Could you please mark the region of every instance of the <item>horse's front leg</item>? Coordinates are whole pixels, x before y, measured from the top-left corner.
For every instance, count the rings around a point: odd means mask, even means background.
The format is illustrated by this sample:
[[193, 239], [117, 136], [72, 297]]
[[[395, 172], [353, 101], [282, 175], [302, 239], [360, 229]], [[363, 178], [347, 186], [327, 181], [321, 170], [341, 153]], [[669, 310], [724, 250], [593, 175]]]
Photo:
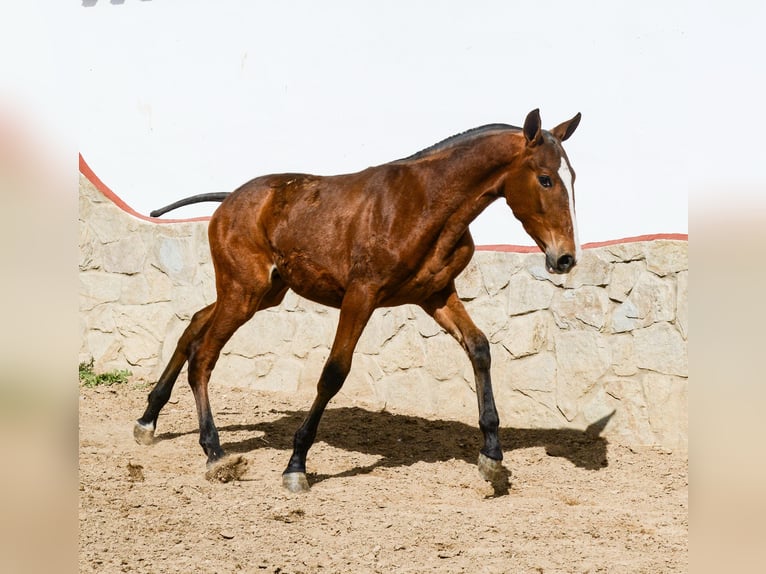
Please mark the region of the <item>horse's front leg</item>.
[[490, 375], [491, 359], [489, 342], [481, 330], [477, 328], [466, 311], [452, 285], [450, 288], [428, 300], [422, 306], [435, 320], [463, 346], [471, 362], [474, 372], [479, 413], [479, 426], [483, 434], [484, 442], [478, 458], [478, 468], [482, 477], [493, 485], [496, 494], [502, 494], [508, 491], [508, 472], [502, 464], [503, 455], [498, 435], [499, 427], [499, 418], [495, 403]]

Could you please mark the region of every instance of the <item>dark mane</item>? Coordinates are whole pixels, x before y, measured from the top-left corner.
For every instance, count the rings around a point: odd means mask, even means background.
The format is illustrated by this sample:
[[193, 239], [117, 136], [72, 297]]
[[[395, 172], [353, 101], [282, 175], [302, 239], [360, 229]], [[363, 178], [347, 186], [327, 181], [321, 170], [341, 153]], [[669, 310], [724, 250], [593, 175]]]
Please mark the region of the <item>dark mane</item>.
[[465, 143], [477, 137], [490, 132], [508, 130], [520, 130], [521, 128], [507, 124], [497, 123], [493, 123], [474, 128], [449, 137], [410, 156], [403, 158], [398, 161], [413, 160], [420, 159], [433, 153]]

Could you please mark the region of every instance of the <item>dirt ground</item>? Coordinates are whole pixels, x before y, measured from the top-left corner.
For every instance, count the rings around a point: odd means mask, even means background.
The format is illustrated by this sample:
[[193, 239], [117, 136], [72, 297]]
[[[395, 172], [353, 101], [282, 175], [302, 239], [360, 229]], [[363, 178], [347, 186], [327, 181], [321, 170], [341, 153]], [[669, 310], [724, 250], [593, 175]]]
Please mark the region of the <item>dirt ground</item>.
[[132, 440], [133, 421], [142, 413], [149, 388], [136, 383], [80, 390], [79, 447], [79, 563], [81, 572], [212, 573], [535, 573], [676, 573], [688, 570], [688, 462], [686, 453], [629, 448], [576, 431], [557, 429], [502, 429], [505, 463], [512, 475], [509, 493], [499, 496], [479, 476], [475, 465], [480, 443], [479, 428], [454, 421], [433, 420], [402, 414], [364, 410], [339, 398], [326, 413], [308, 460], [310, 494], [293, 495], [281, 488], [281, 474], [289, 456], [292, 437], [308, 405], [305, 398], [219, 386], [211, 389], [211, 401], [225, 451], [246, 457], [248, 469], [240, 481], [217, 483], [204, 479], [205, 458], [199, 446], [193, 398], [188, 387], [179, 381], [173, 398], [160, 416], [155, 445], [141, 447]]

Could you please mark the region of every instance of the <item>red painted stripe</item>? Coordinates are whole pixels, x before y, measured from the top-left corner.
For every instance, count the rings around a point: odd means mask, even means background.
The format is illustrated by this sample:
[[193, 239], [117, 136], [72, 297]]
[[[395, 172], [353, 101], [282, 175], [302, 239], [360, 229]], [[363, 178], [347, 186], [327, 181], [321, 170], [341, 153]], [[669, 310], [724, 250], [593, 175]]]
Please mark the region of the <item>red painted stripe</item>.
[[[169, 223], [203, 221], [210, 221], [210, 216], [182, 219], [163, 219], [146, 216], [135, 211], [107, 186], [93, 171], [80, 154], [79, 159], [79, 172], [94, 185], [103, 195], [129, 214], [142, 220], [154, 223]], [[659, 239], [688, 241], [688, 234], [651, 234], [606, 241], [583, 244], [582, 248], [587, 249], [617, 244], [644, 241], [651, 241]], [[482, 245], [475, 248], [480, 251], [492, 251], [522, 253], [532, 253], [539, 252], [539, 248], [535, 246], [503, 245]]]
[[[686, 233], [654, 233], [649, 235], [637, 235], [634, 237], [625, 237], [621, 239], [612, 239], [608, 241], [596, 241], [592, 243], [586, 243], [581, 247], [584, 249], [593, 249], [597, 247], [604, 247], [608, 245], [616, 245], [622, 243], [634, 243], [640, 241], [654, 241], [658, 239], [668, 239], [676, 241], [689, 241], [689, 235]], [[476, 251], [499, 251], [507, 253], [539, 253], [540, 249], [536, 246], [518, 245], [476, 245]]]
[[[668, 233], [663, 234], [650, 234], [624, 238], [599, 242], [593, 242], [582, 245], [582, 249], [589, 249], [618, 244], [637, 242], [660, 240], [673, 240], [688, 241], [688, 234]], [[540, 252], [539, 248], [535, 246], [499, 245], [482, 245], [475, 248], [479, 251], [492, 251], [522, 253], [531, 253]]]
[[155, 223], [174, 223], [183, 222], [206, 221], [210, 220], [209, 216], [184, 219], [169, 219], [153, 218], [139, 213], [132, 208], [126, 203], [105, 184], [93, 171], [80, 153], [79, 158], [79, 172], [94, 185], [105, 197], [112, 201], [115, 205], [131, 215], [145, 221]]
[[600, 247], [617, 244], [626, 243], [660, 240], [669, 240], [688, 241], [688, 234], [672, 233], [665, 233], [663, 234], [650, 234], [599, 242], [594, 242], [583, 245], [583, 248], [587, 249]]

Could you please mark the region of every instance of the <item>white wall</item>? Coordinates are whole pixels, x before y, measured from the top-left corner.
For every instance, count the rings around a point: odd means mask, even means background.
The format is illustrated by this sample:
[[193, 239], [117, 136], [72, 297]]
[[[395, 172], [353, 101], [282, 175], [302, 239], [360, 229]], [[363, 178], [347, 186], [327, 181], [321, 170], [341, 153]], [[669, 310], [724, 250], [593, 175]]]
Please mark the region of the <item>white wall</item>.
[[[652, 1], [635, 4], [603, 2], [402, 2], [252, 2], [244, 0], [169, 2], [127, 0], [118, 6], [102, 0], [80, 10], [80, 151], [101, 178], [142, 214], [178, 198], [207, 191], [228, 191], [256, 175], [281, 171], [301, 171], [325, 174], [352, 171], [405, 156], [460, 131], [493, 121], [520, 125], [528, 111], [539, 106], [545, 126], [551, 127], [581, 111], [583, 123], [566, 146], [577, 175], [577, 204], [581, 241], [589, 242], [650, 233], [687, 231], [686, 173], [667, 137], [685, 128], [684, 11], [681, 3]], [[478, 243], [532, 244], [505, 206], [497, 202], [472, 227]], [[211, 212], [208, 206], [178, 216]]]

